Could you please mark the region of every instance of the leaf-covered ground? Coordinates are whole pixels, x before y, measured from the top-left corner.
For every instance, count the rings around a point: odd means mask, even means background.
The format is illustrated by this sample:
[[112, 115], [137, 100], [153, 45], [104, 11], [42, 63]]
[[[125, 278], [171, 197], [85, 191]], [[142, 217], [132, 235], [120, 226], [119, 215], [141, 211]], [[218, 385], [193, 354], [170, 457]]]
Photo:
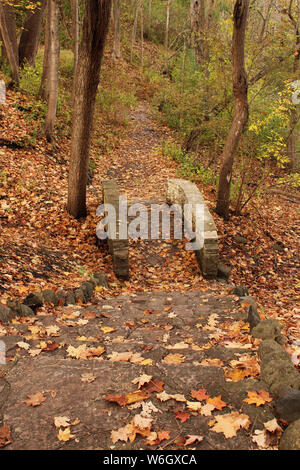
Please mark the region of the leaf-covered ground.
[[[102, 269], [109, 275], [111, 289], [98, 294], [100, 298], [135, 291], [172, 290], [183, 291], [204, 288], [211, 284], [203, 280], [193, 253], [185, 250], [183, 242], [169, 240], [147, 241], [130, 241], [130, 260], [131, 278], [129, 282], [119, 282], [113, 274], [111, 258], [105, 245], [97, 246], [95, 234], [97, 205], [102, 201], [101, 181], [106, 178], [117, 178], [122, 192], [130, 199], [164, 201], [167, 178], [177, 176], [176, 164], [162, 156], [161, 145], [164, 140], [172, 137], [172, 132], [154, 119], [147, 103], [143, 102], [133, 111], [126, 136], [118, 140], [114, 148], [106, 154], [100, 155], [96, 145], [92, 145], [91, 157], [95, 164], [92, 179], [88, 189], [88, 203], [89, 214], [86, 220], [79, 222], [71, 218], [66, 211], [69, 140], [60, 138], [55, 154], [43, 139], [38, 139], [34, 147], [16, 145], [27, 140], [32, 127], [28, 118], [32, 104], [24, 95], [8, 92], [7, 105], [3, 107], [0, 125], [0, 225], [0, 287], [2, 304], [10, 297], [23, 298], [29, 292], [43, 288], [75, 287], [89, 274]], [[282, 194], [269, 192], [254, 200], [245, 216], [238, 217], [234, 216], [226, 223], [214, 213], [219, 236], [222, 262], [232, 267], [230, 282], [239, 285], [245, 285], [258, 302], [263, 316], [278, 318], [282, 323], [289, 342], [291, 352], [295, 352], [299, 338], [299, 260], [298, 256], [299, 214], [299, 200], [294, 194], [290, 199], [288, 189], [280, 189]], [[212, 211], [215, 205], [215, 191], [209, 187], [201, 188]], [[243, 236], [247, 241], [241, 244], [237, 236]]]
[[[42, 447], [57, 448], [66, 445], [72, 448], [178, 448], [276, 448], [281, 432], [270, 413], [272, 404], [258, 381], [259, 363], [256, 353], [258, 343], [251, 339], [241, 317], [243, 311], [227, 300], [227, 285], [203, 279], [193, 253], [184, 249], [184, 242], [170, 240], [130, 241], [130, 282], [121, 282], [113, 275], [111, 258], [105, 245], [96, 243], [95, 230], [97, 222], [96, 210], [102, 199], [101, 180], [116, 177], [123, 193], [131, 200], [165, 201], [166, 179], [177, 176], [176, 164], [162, 156], [161, 143], [173, 134], [154, 119], [147, 103], [142, 102], [133, 111], [126, 136], [120, 138], [111, 152], [99, 156], [96, 145], [92, 145], [91, 156], [95, 164], [88, 190], [89, 215], [85, 221], [74, 221], [66, 211], [69, 140], [60, 138], [56, 153], [40, 138], [34, 147], [17, 145], [30, 134], [30, 122], [25, 118], [31, 103], [23, 96], [8, 92], [8, 104], [2, 111], [0, 143], [0, 276], [1, 304], [13, 297], [23, 298], [30, 292], [47, 288], [74, 288], [93, 272], [104, 270], [109, 277], [110, 289], [98, 289], [93, 304], [86, 309], [79, 305], [68, 309], [46, 307], [39, 310], [36, 317], [1, 327], [1, 334], [9, 344], [9, 372], [5, 371], [14, 393], [5, 395], [5, 383], [0, 395], [8, 400], [4, 422], [0, 430], [0, 446], [32, 449], [38, 440], [31, 441], [26, 430], [33, 411], [37, 418], [33, 434], [40, 437], [41, 428], [45, 434], [40, 442]], [[220, 239], [221, 261], [232, 268], [230, 281], [237, 285], [245, 285], [259, 303], [261, 316], [279, 318], [289, 342], [286, 347], [293, 359], [295, 366], [299, 365], [299, 311], [297, 303], [299, 291], [298, 240], [298, 204], [274, 192], [253, 201], [246, 216], [234, 217], [226, 224], [214, 214]], [[216, 202], [213, 188], [201, 188], [212, 211]], [[257, 425], [254, 410], [268, 410]], [[52, 375], [59, 362], [65, 374], [60, 378]], [[99, 385], [105, 375], [107, 387], [99, 394]], [[234, 383], [241, 380], [245, 383], [237, 394]], [[23, 376], [22, 397], [18, 388], [18, 376]], [[169, 379], [185, 375], [192, 380], [187, 381]], [[135, 295], [147, 297], [135, 302]], [[100, 420], [95, 424], [95, 412]]]

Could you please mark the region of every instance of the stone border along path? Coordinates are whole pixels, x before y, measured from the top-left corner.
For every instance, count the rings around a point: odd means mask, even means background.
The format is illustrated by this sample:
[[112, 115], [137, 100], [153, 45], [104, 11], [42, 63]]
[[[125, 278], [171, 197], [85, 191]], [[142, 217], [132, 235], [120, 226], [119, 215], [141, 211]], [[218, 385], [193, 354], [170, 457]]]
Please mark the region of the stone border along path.
[[250, 332], [253, 337], [262, 340], [259, 346], [258, 355], [261, 361], [261, 365], [260, 380], [266, 384], [266, 388], [270, 391], [271, 396], [275, 398], [275, 412], [278, 417], [289, 424], [281, 437], [279, 445], [279, 450], [300, 450], [300, 375], [294, 366], [290, 356], [282, 347], [287, 341], [281, 332], [282, 328], [280, 323], [274, 319], [261, 320], [257, 311], [257, 305], [255, 300], [250, 296], [245, 296], [243, 291], [240, 287], [236, 287], [231, 291], [239, 296], [241, 302], [247, 305], [248, 314], [246, 320], [250, 326]]
[[[203, 247], [200, 249], [195, 249], [195, 254], [204, 278], [213, 279], [218, 277], [218, 265], [219, 257], [218, 238], [215, 223], [206, 205], [203, 197], [196, 185], [188, 181], [181, 179], [169, 179], [167, 183], [166, 198], [166, 202], [171, 206], [174, 204], [180, 205], [182, 209], [182, 215], [185, 216], [184, 211], [184, 205], [189, 204], [192, 209], [192, 226], [187, 228], [191, 232], [195, 232], [196, 226], [195, 222], [196, 218], [196, 207], [200, 206], [204, 208], [204, 216], [203, 227], [197, 227], [195, 241], [203, 241]], [[128, 239], [119, 239], [119, 201], [120, 193], [115, 179], [102, 181], [103, 195], [103, 202], [110, 204], [115, 208], [117, 221], [116, 238], [112, 237], [109, 220], [105, 228], [107, 233], [109, 250], [112, 256], [114, 272], [118, 278], [129, 279], [129, 262]], [[143, 200], [139, 202], [145, 205]], [[112, 223], [116, 222], [113, 219]]]
[[103, 199], [104, 204], [111, 204], [115, 208], [116, 214], [116, 220], [117, 225], [116, 230], [116, 238], [113, 238], [110, 227], [110, 222], [108, 219], [108, 223], [105, 228], [108, 238], [107, 238], [109, 250], [112, 257], [114, 271], [117, 277], [127, 280], [129, 279], [129, 265], [128, 242], [128, 238], [124, 239], [119, 239], [119, 200], [120, 194], [116, 180], [112, 179], [102, 181]]
[[90, 301], [93, 295], [94, 289], [98, 286], [102, 286], [108, 289], [108, 282], [106, 274], [99, 272], [94, 274], [90, 281], [83, 282], [79, 288], [71, 290], [58, 289], [55, 293], [52, 289], [47, 289], [43, 291], [30, 293], [21, 304], [19, 300], [12, 299], [6, 303], [8, 305], [0, 304], [0, 321], [4, 324], [10, 322], [13, 318], [20, 317], [26, 317], [35, 315], [38, 308], [43, 306], [45, 304], [51, 304], [55, 307], [60, 306], [74, 305], [78, 302], [85, 303]]
[[[194, 250], [204, 278], [217, 278], [218, 272], [219, 251], [218, 244], [218, 238], [215, 223], [206, 205], [203, 197], [196, 185], [188, 181], [181, 179], [169, 179], [167, 183], [167, 203], [171, 205], [174, 204], [178, 204], [181, 206], [183, 211], [185, 204], [189, 204], [193, 207], [192, 218], [192, 227], [188, 227], [190, 231], [196, 233], [195, 241], [200, 241], [204, 238], [203, 242], [204, 242], [203, 248]], [[195, 208], [200, 205], [204, 208], [203, 232], [195, 223], [196, 217]]]

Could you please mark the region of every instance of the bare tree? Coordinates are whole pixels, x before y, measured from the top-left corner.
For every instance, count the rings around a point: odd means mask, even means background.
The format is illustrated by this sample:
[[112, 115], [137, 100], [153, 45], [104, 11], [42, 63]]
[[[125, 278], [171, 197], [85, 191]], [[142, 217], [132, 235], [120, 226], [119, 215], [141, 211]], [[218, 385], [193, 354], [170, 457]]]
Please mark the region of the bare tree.
[[95, 101], [99, 80], [101, 65], [108, 29], [111, 11], [111, 0], [85, 0], [85, 8], [82, 38], [79, 51], [79, 56], [74, 83], [75, 91], [72, 132], [71, 155], [69, 172], [68, 203], [67, 207], [70, 214], [76, 218], [85, 217], [87, 212], [86, 205], [86, 189], [87, 181], [90, 143]]
[[46, 4], [46, 0], [36, 0], [35, 3], [37, 4], [33, 12], [31, 11], [29, 12], [24, 24], [19, 44], [19, 65], [22, 67], [26, 61], [29, 65], [34, 66], [35, 64], [35, 58], [37, 53], [38, 47]]
[[220, 172], [217, 202], [216, 212], [226, 220], [229, 216], [230, 190], [234, 158], [242, 132], [248, 120], [248, 84], [247, 75], [245, 69], [244, 51], [245, 45], [245, 38], [247, 19], [249, 8], [249, 0], [236, 0], [234, 11], [234, 26], [232, 46], [233, 93], [234, 95], [234, 114], [232, 124], [226, 140], [222, 155], [222, 162]]
[[72, 34], [73, 38], [74, 58], [74, 74], [76, 73], [76, 69], [78, 61], [79, 45], [79, 7], [78, 0], [71, 0], [72, 18]]
[[7, 3], [0, 0], [0, 31], [4, 44], [9, 63], [11, 67], [13, 81], [18, 87], [19, 83], [19, 64], [18, 53], [17, 34], [13, 6]]
[[[300, 28], [299, 21], [300, 11], [298, 1], [290, 0], [289, 5], [288, 12], [288, 16], [291, 22], [294, 29], [295, 37], [295, 51], [293, 63], [293, 67], [292, 74], [296, 80], [299, 69], [300, 55]], [[291, 111], [290, 124], [290, 129], [288, 141], [287, 146], [287, 151], [290, 159], [290, 163], [292, 171], [299, 171], [300, 167], [300, 160], [299, 155], [296, 150], [297, 136], [296, 126], [297, 126], [299, 119], [299, 115], [298, 111], [296, 107]]]
[[59, 7], [58, 0], [48, 0], [49, 4], [49, 43], [50, 41], [49, 50], [49, 65], [47, 81], [49, 89], [48, 108], [45, 125], [45, 133], [48, 141], [52, 141], [57, 108], [58, 86], [58, 77], [59, 55]]
[[114, 29], [114, 33], [113, 54], [113, 58], [115, 59], [119, 59], [121, 55], [120, 36], [120, 0], [113, 0], [113, 11]]
[[46, 10], [47, 10], [46, 14], [45, 37], [44, 50], [43, 65], [43, 69], [39, 93], [40, 97], [44, 100], [48, 100], [49, 92], [48, 82], [47, 79], [49, 75], [49, 71], [50, 49], [50, 31], [49, 14], [49, 10], [50, 0], [46, 0]]
[[170, 12], [171, 0], [167, 0], [166, 16], [166, 20], [165, 37], [165, 48], [168, 49], [169, 47], [169, 32], [170, 16]]

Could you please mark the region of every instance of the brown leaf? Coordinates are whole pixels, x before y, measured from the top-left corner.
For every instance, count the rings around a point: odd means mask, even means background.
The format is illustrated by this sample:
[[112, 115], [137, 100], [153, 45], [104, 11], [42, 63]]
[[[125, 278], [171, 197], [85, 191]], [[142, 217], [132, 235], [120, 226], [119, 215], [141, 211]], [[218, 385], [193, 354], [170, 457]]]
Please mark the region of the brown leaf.
[[44, 397], [43, 393], [39, 392], [39, 391], [32, 395], [28, 395], [29, 400], [25, 401], [25, 403], [29, 406], [34, 406], [32, 407], [38, 406], [47, 399]]
[[10, 430], [8, 426], [4, 423], [2, 427], [0, 427], [0, 447], [3, 447], [11, 443], [12, 442], [10, 434]]
[[201, 389], [197, 391], [196, 390], [192, 390], [191, 393], [192, 398], [195, 398], [198, 402], [205, 400], [211, 396], [207, 394], [205, 389]]
[[181, 422], [182, 423], [186, 422], [190, 417], [190, 414], [186, 412], [182, 411], [177, 411], [176, 414], [175, 419], [179, 419]]

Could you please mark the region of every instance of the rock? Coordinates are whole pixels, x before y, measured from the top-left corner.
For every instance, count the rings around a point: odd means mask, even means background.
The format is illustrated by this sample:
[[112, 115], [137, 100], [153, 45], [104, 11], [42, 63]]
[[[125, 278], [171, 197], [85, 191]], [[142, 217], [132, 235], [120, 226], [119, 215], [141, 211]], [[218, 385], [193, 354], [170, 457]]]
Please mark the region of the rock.
[[84, 292], [86, 301], [88, 301], [92, 298], [94, 291], [94, 287], [92, 283], [92, 282], [87, 281], [83, 283], [82, 282], [81, 288], [83, 291]]
[[23, 304], [20, 306], [21, 312], [21, 316], [27, 317], [28, 316], [34, 316], [35, 314], [33, 310], [28, 306]]
[[257, 304], [253, 297], [247, 295], [241, 297], [241, 302], [246, 303], [248, 304], [247, 309], [247, 321], [250, 325], [250, 330], [252, 334], [253, 327], [254, 329], [261, 321], [260, 317], [257, 310]]
[[85, 294], [82, 288], [79, 288], [74, 291], [75, 298], [75, 302], [81, 301], [79, 302], [84, 303], [85, 303], [86, 299], [85, 301]]
[[248, 240], [244, 237], [237, 235], [239, 236], [234, 236], [233, 239], [236, 243], [241, 244], [247, 244], [248, 242]]
[[267, 363], [274, 359], [277, 360], [281, 360], [290, 361], [290, 357], [288, 353], [274, 340], [265, 340], [263, 341], [262, 341], [259, 347], [258, 353], [260, 360], [261, 358], [262, 363]]
[[66, 305], [75, 305], [76, 303], [75, 295], [73, 291], [66, 291]]
[[106, 288], [109, 288], [107, 275], [104, 273], [100, 271], [100, 272], [94, 274], [93, 279], [90, 281], [94, 280], [96, 286], [102, 286]]
[[300, 419], [288, 426], [288, 427], [284, 432], [281, 438], [279, 445], [279, 450], [300, 450]]
[[248, 291], [246, 287], [244, 286], [236, 286], [230, 291], [235, 295], [236, 295], [240, 297], [248, 296]]
[[284, 339], [281, 334], [281, 330], [282, 328], [280, 324], [277, 320], [273, 319], [269, 319], [261, 321], [252, 329], [251, 334], [256, 338], [258, 338], [266, 340], [267, 339], [273, 339], [280, 343], [281, 344], [283, 344], [284, 340]]
[[54, 306], [58, 306], [59, 301], [53, 290], [47, 289], [43, 291], [42, 290], [42, 295], [45, 303], [49, 304], [53, 304]]
[[228, 280], [230, 276], [231, 271], [231, 267], [229, 267], [224, 264], [220, 263], [219, 265], [218, 263], [218, 270], [217, 277]]
[[15, 300], [11, 300], [9, 301], [8, 301], [7, 305], [12, 312], [10, 318], [12, 318], [16, 316], [31, 316], [35, 314], [34, 310], [27, 305], [23, 304], [20, 304], [20, 302]]
[[43, 306], [43, 300], [44, 302], [43, 296], [41, 292], [36, 292], [28, 295], [23, 302], [23, 304], [28, 306], [35, 311], [36, 311], [36, 309], [42, 306]]
[[15, 316], [17, 316], [21, 315], [21, 305], [19, 301], [15, 300], [9, 300], [7, 303], [7, 307], [12, 310], [13, 314], [14, 312]]
[[300, 419], [300, 391], [294, 389], [290, 387], [285, 387], [280, 391], [280, 395], [278, 399], [275, 404], [275, 408], [276, 412], [280, 418], [290, 423]]
[[300, 390], [300, 375], [294, 367], [290, 359], [281, 359], [273, 358], [269, 361], [263, 361], [261, 365], [261, 377], [262, 381], [266, 383], [269, 389], [271, 394], [276, 398], [278, 398], [282, 389], [285, 386]]
[[4, 305], [0, 304], [0, 321], [3, 321], [1, 322], [6, 323], [10, 321], [15, 315], [13, 311], [11, 309]]
[[59, 304], [64, 305], [66, 305], [68, 293], [63, 289], [58, 289], [56, 293], [56, 294]]

